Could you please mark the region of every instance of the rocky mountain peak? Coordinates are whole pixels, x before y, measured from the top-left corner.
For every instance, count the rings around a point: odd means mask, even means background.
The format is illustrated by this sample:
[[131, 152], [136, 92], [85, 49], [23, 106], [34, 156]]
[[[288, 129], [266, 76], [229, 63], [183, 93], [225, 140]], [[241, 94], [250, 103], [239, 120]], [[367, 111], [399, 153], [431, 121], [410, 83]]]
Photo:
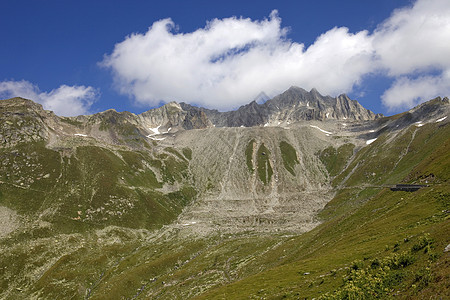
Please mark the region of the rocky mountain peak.
[[0, 106], [4, 109], [18, 110], [29, 109], [37, 111], [42, 111], [44, 110], [41, 104], [34, 102], [31, 100], [20, 97], [15, 97], [13, 98], [4, 100], [0, 100], [2, 105]]
[[219, 127], [260, 126], [273, 124], [290, 123], [307, 120], [324, 120], [329, 119], [362, 121], [375, 119], [378, 116], [366, 109], [355, 100], [352, 100], [345, 94], [335, 98], [321, 95], [315, 87], [309, 92], [304, 89], [293, 86], [281, 94], [261, 104], [259, 104], [255, 101], [243, 106], [236, 110], [223, 113], [216, 111], [208, 110], [204, 110], [206, 114], [213, 124]]
[[[212, 127], [230, 127], [275, 126], [310, 120], [345, 120], [362, 121], [375, 119], [380, 116], [366, 109], [355, 100], [351, 100], [347, 95], [343, 94], [335, 98], [321, 95], [315, 87], [309, 91], [299, 87], [293, 86], [286, 91], [271, 99], [262, 91], [253, 101], [240, 107], [236, 110], [225, 112], [197, 107], [184, 103], [170, 102], [160, 107], [149, 110], [138, 115], [128, 112], [118, 112], [112, 109], [89, 116], [79, 116], [72, 119], [78, 122], [89, 124], [92, 128], [104, 129], [106, 124], [112, 124], [116, 126], [126, 126], [138, 128], [137, 133], [145, 135], [152, 134], [155, 127], [165, 132], [171, 129], [173, 133], [178, 130], [207, 128]], [[42, 112], [42, 116], [49, 117], [51, 113], [43, 110], [42, 106], [30, 100], [19, 98], [5, 100], [2, 107], [15, 106]]]
[[178, 103], [174, 101], [173, 101], [171, 102], [170, 102], [164, 105], [165, 109], [169, 110], [174, 109], [181, 111], [182, 109], [179, 103]]
[[312, 88], [310, 92], [309, 92], [310, 94], [318, 97], [322, 97], [322, 96], [318, 91], [316, 88]]

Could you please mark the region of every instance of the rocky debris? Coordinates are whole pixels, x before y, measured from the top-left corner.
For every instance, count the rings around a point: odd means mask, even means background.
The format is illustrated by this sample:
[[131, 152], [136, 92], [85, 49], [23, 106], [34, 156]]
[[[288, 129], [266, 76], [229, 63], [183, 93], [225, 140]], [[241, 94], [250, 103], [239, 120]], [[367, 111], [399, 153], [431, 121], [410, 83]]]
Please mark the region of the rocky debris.
[[[219, 230], [223, 232], [238, 232], [249, 230], [260, 232], [273, 232], [280, 231], [303, 232], [311, 229], [319, 224], [313, 217], [332, 197], [327, 181], [326, 171], [322, 169], [314, 153], [334, 140], [319, 131], [304, 124], [288, 130], [279, 127], [223, 128], [214, 128], [199, 130], [184, 131], [177, 134], [175, 144], [189, 147], [193, 151], [191, 170], [200, 194], [194, 204], [186, 208], [177, 222], [185, 232], [195, 232], [199, 234], [206, 234]], [[280, 146], [280, 142], [286, 142], [296, 149], [299, 163], [294, 166], [297, 175], [293, 175], [284, 167]], [[269, 150], [260, 155], [269, 162], [274, 174], [266, 178], [267, 182], [260, 180], [257, 150], [263, 144]], [[250, 143], [254, 143], [253, 172], [247, 167], [245, 150]]]
[[18, 216], [16, 212], [6, 207], [2, 206], [0, 206], [0, 239], [5, 237], [15, 230], [19, 227], [19, 220]]

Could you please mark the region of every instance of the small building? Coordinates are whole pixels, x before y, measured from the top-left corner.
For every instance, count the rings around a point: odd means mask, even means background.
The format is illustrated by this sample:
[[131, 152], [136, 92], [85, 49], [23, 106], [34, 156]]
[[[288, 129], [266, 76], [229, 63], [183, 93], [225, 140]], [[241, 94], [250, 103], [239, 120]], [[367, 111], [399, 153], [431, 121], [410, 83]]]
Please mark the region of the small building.
[[390, 187], [391, 191], [402, 191], [413, 192], [419, 190], [419, 189], [424, 187], [428, 187], [428, 185], [409, 184], [395, 184], [397, 185]]

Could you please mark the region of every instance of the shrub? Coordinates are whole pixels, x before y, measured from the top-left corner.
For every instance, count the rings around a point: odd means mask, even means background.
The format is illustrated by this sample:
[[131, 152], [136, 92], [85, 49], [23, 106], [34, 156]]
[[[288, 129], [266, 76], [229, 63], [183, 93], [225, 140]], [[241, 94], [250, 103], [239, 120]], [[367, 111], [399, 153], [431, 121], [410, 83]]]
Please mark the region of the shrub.
[[350, 266], [351, 270], [359, 270], [363, 268], [364, 266], [363, 262], [359, 260], [355, 260], [357, 261], [352, 262], [351, 267]]
[[427, 247], [428, 248], [424, 250], [426, 254], [434, 242], [434, 240], [433, 239], [429, 237], [429, 234], [425, 234], [424, 236], [420, 238], [418, 242], [413, 245], [411, 249], [414, 252], [416, 252]]
[[375, 269], [381, 266], [381, 265], [380, 261], [376, 258], [371, 262], [370, 267], [373, 269]]

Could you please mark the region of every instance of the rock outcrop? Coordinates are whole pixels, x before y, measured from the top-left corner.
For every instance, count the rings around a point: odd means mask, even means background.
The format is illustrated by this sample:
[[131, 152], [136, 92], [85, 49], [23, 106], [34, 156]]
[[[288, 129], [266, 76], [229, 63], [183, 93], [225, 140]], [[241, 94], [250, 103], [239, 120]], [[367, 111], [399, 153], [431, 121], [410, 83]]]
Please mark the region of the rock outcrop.
[[203, 111], [216, 127], [238, 127], [242, 126], [247, 127], [255, 126], [287, 124], [300, 121], [317, 120], [347, 120], [360, 121], [373, 120], [383, 116], [380, 114], [376, 114], [366, 109], [355, 100], [351, 100], [348, 96], [344, 94], [335, 98], [321, 95], [315, 88], [308, 92], [303, 89], [296, 87], [291, 87], [289, 90], [259, 105], [256, 100], [234, 111], [222, 112], [201, 108], [194, 107], [188, 104], [182, 103], [180, 105], [183, 110], [192, 111]]

